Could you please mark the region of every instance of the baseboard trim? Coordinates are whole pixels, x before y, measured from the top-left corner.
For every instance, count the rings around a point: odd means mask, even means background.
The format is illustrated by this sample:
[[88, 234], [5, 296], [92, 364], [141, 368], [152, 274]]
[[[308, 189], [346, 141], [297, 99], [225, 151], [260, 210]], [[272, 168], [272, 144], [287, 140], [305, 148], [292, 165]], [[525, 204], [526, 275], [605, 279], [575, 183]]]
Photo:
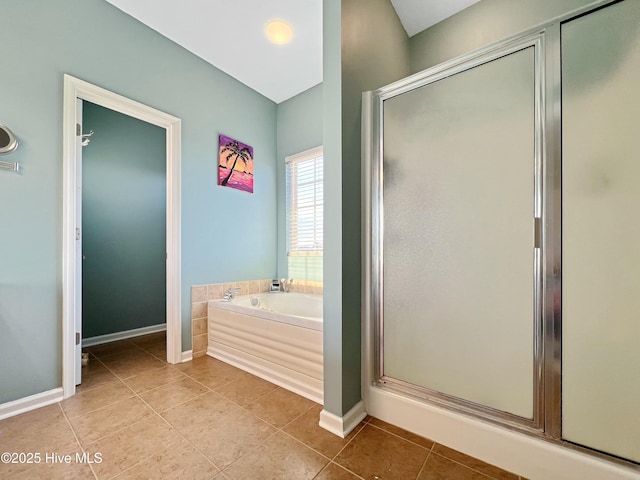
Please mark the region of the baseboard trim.
[[332, 433], [344, 439], [367, 415], [364, 402], [360, 401], [342, 417], [334, 414], [323, 409], [320, 414], [319, 426]]
[[60, 387], [54, 389], [29, 396], [2, 404], [0, 404], [0, 420], [7, 418], [39, 408], [55, 403], [59, 402], [63, 400], [63, 389]]
[[186, 351], [182, 352], [181, 361], [182, 363], [187, 362], [193, 360], [193, 351], [191, 350]]
[[166, 331], [166, 323], [155, 325], [115, 333], [102, 335], [83, 339], [82, 342], [82, 346], [86, 347], [113, 342], [126, 339], [159, 332]]

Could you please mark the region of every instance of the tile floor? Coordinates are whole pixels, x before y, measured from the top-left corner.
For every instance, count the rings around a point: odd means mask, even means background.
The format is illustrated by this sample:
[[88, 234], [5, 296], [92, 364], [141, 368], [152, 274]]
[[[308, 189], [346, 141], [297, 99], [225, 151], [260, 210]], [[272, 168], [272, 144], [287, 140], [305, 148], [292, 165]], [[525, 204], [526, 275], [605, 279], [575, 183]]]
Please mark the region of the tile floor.
[[371, 417], [366, 419], [344, 440], [318, 427], [321, 406], [270, 383], [210, 357], [204, 357], [179, 365], [165, 363], [165, 334], [153, 334], [134, 339], [92, 347], [89, 365], [83, 368], [83, 382], [75, 396], [60, 403], [0, 421], [0, 452], [32, 453], [30, 459], [38, 464], [0, 463], [0, 479], [214, 479], [218, 480], [257, 479], [295, 480], [418, 479], [519, 480], [517, 476]]

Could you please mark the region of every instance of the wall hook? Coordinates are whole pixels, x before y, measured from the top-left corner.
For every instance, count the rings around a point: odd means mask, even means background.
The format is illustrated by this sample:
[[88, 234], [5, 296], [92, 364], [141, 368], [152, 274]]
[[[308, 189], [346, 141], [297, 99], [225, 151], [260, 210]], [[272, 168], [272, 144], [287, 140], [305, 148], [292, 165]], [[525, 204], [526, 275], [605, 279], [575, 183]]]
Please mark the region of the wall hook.
[[82, 140], [81, 145], [83, 146], [87, 146], [90, 142], [89, 136], [90, 137], [95, 134], [93, 130], [90, 130], [90, 132], [86, 134], [82, 134], [81, 136]]

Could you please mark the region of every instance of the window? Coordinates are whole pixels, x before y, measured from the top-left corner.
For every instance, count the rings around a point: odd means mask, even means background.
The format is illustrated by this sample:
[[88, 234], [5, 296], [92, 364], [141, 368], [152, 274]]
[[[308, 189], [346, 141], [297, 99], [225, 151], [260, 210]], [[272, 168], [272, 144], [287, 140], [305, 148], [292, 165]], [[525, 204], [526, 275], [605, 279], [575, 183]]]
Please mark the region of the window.
[[286, 191], [287, 213], [287, 246], [289, 270], [289, 277], [311, 280], [322, 280], [323, 222], [323, 150], [321, 146], [286, 158]]

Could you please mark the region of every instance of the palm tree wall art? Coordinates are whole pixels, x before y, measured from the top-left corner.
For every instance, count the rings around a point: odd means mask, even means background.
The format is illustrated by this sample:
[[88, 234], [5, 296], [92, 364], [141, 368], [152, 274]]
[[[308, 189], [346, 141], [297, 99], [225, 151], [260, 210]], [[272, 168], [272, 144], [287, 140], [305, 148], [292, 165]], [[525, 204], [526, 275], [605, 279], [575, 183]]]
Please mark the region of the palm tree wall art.
[[254, 172], [253, 147], [231, 138], [225, 135], [219, 134], [219, 140], [218, 185], [229, 187], [248, 192], [253, 194]]

